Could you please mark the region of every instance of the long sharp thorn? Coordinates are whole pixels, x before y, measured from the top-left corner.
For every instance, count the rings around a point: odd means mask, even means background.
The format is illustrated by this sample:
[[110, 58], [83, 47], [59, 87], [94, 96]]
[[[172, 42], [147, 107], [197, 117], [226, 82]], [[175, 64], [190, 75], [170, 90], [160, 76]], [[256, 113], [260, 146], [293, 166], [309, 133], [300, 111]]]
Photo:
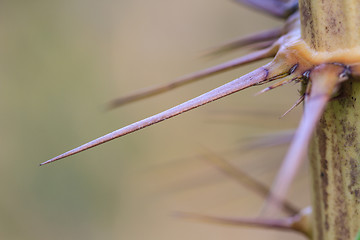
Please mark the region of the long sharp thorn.
[[269, 69], [271, 69], [278, 63], [271, 63], [269, 64], [230, 82], [204, 94], [179, 105], [160, 113], [127, 126], [110, 133], [60, 155], [45, 162], [39, 165], [44, 165], [75, 154], [117, 138], [136, 131], [146, 127], [157, 123], [203, 105], [226, 96], [241, 90], [258, 84], [266, 80], [269, 76]]
[[[269, 46], [270, 46], [268, 42], [274, 43], [274, 39], [275, 39], [279, 38], [284, 30], [281, 28], [274, 28], [276, 29], [267, 30], [246, 36], [243, 36], [224, 43], [209, 50], [209, 51], [206, 55], [218, 55], [238, 48], [250, 46], [257, 46], [254, 44], [260, 44], [264, 43], [264, 42]], [[260, 46], [262, 49], [261, 45]]]
[[344, 68], [334, 64], [323, 64], [313, 69], [310, 75], [311, 85], [310, 94], [305, 99], [305, 106], [304, 113], [299, 126], [295, 134], [294, 138], [288, 151], [272, 188], [271, 194], [268, 199], [264, 209], [268, 213], [277, 209], [285, 197], [294, 177], [305, 158], [310, 140], [313, 132], [333, 92], [339, 81], [339, 76]]
[[109, 109], [113, 109], [122, 105], [137, 101], [142, 99], [157, 95], [159, 94], [193, 82], [212, 75], [216, 74], [250, 63], [267, 58], [272, 57], [276, 54], [278, 48], [274, 46], [269, 48], [260, 50], [249, 54], [209, 68], [187, 75], [179, 78], [171, 82], [153, 87], [141, 90], [124, 97], [119, 98], [112, 101], [109, 106]]

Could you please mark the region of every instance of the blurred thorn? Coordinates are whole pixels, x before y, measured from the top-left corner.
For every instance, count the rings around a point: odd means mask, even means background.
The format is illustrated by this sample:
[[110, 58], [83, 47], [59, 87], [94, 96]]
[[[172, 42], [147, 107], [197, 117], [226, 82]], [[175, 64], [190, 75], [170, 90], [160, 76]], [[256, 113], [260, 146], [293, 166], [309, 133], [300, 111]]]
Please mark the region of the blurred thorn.
[[297, 11], [298, 7], [298, 1], [296, 0], [243, 0], [235, 0], [235, 1], [251, 7], [257, 10], [259, 10], [268, 14], [272, 15], [272, 16], [284, 19], [288, 18], [290, 15]]
[[244, 150], [253, 150], [261, 148], [278, 146], [281, 145], [287, 144], [291, 142], [293, 138], [295, 133], [295, 129], [293, 129], [289, 130], [277, 131], [272, 133], [266, 134], [262, 134], [255, 137], [249, 138], [246, 139], [247, 144], [241, 148]]
[[[283, 145], [290, 143], [293, 138], [296, 129], [288, 129], [290, 130], [274, 131], [276, 132], [265, 133], [245, 138], [240, 140], [241, 145], [240, 150], [241, 152], [248, 151], [257, 150], [261, 148], [273, 147]], [[146, 171], [163, 171], [167, 172], [170, 169], [174, 169], [175, 172], [181, 165], [192, 163], [199, 161], [204, 155], [199, 153], [191, 156], [178, 158], [173, 160], [169, 162], [155, 164], [146, 169]], [[239, 150], [238, 144], [236, 142], [236, 147], [230, 147], [225, 150], [221, 151], [221, 155], [237, 154]], [[200, 160], [203, 161], [203, 159]]]
[[213, 75], [250, 63], [267, 58], [273, 57], [276, 53], [278, 49], [276, 46], [268, 48], [253, 52], [239, 58], [234, 59], [218, 65], [190, 74], [186, 75], [175, 80], [171, 82], [148, 88], [143, 89], [123, 97], [114, 100], [109, 103], [108, 108], [110, 110], [121, 106], [129, 103], [157, 95], [168, 91], [182, 86]]
[[264, 46], [269, 47], [281, 36], [283, 31], [282, 28], [274, 28], [276, 29], [267, 30], [249, 35], [245, 36], [242, 36], [224, 43], [218, 46], [216, 46], [211, 49], [205, 51], [204, 55], [207, 57], [215, 57], [229, 52], [236, 49], [244, 47], [249, 47], [255, 49], [264, 48]]
[[275, 40], [272, 40], [256, 43], [251, 44], [247, 46], [247, 50], [259, 50], [267, 48], [271, 46], [275, 43], [277, 39], [273, 39]]
[[[203, 148], [204, 150], [203, 158], [214, 166], [220, 171], [229, 177], [236, 180], [237, 182], [246, 187], [250, 190], [255, 192], [264, 198], [268, 197], [270, 194], [270, 189], [265, 185], [240, 169], [231, 164], [227, 161], [215, 153], [207, 149]], [[295, 207], [290, 203], [284, 199], [281, 204], [284, 211], [288, 213], [289, 215], [293, 215], [299, 212], [299, 209]]]
[[208, 223], [212, 223], [224, 225], [241, 226], [261, 228], [282, 230], [283, 231], [293, 231], [301, 233], [307, 235], [303, 230], [298, 228], [296, 224], [295, 224], [298, 218], [291, 217], [280, 219], [273, 219], [251, 218], [240, 218], [220, 217], [210, 216], [201, 214], [185, 212], [177, 212], [173, 215], [176, 217], [192, 220]]

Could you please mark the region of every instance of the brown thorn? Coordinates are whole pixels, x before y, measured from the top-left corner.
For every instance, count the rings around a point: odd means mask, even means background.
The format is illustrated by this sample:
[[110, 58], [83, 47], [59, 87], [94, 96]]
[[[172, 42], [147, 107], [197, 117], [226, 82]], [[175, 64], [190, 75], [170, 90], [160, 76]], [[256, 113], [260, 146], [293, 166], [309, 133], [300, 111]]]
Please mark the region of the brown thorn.
[[[215, 166], [218, 170], [222, 172], [228, 176], [234, 179], [241, 184], [247, 187], [251, 190], [257, 193], [263, 197], [266, 197], [270, 195], [270, 189], [262, 183], [244, 172], [240, 169], [231, 164], [220, 156], [213, 152], [208, 149], [203, 149], [207, 152], [204, 155], [206, 160]], [[285, 211], [290, 215], [294, 215], [299, 212], [299, 209], [294, 206], [289, 202], [285, 198], [281, 205], [284, 211]]]
[[278, 49], [276, 46], [250, 53], [247, 55], [229, 61], [197, 72], [181, 77], [171, 82], [163, 84], [149, 88], [143, 89], [124, 97], [119, 98], [114, 100], [109, 104], [108, 108], [111, 109], [133, 102], [156, 95], [196, 81], [209, 76], [216, 74], [250, 63], [267, 58], [274, 56]]

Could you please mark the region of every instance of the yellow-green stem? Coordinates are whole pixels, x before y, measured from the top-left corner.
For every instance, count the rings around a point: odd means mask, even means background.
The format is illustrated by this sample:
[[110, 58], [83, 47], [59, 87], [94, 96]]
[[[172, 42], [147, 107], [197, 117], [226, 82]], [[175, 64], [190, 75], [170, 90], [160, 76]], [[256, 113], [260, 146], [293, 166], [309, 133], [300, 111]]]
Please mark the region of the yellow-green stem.
[[359, 122], [360, 116], [360, 82], [353, 79], [343, 84], [341, 94], [329, 103], [321, 119], [313, 138], [310, 150], [310, 165], [312, 177], [313, 208], [314, 224], [314, 239], [319, 240], [354, 240], [360, 226], [360, 126]]
[[359, 12], [360, 6], [360, 1], [358, 0], [299, 0], [300, 13], [301, 17], [302, 35], [302, 39], [314, 50], [321, 52], [325, 51], [330, 52], [338, 51], [342, 49], [346, 49], [358, 47], [360, 46], [360, 16]]
[[[309, 153], [312, 182], [313, 231], [313, 240], [353, 240], [360, 228], [360, 84], [358, 80], [351, 79], [342, 85], [338, 96], [330, 101], [320, 121], [314, 134]], [[301, 35], [306, 44], [315, 52], [331, 55], [335, 52], [349, 50], [349, 53], [356, 52], [360, 45], [360, 0], [299, 0], [299, 8], [301, 19]]]

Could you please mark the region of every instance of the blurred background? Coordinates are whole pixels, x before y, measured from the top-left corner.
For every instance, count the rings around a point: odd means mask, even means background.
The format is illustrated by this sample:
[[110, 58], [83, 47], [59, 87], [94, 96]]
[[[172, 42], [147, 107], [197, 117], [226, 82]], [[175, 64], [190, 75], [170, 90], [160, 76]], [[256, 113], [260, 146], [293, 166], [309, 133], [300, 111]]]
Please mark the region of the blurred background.
[[[249, 149], [249, 144], [259, 137], [295, 128], [301, 115], [301, 106], [282, 119], [278, 118], [298, 99], [297, 86], [287, 86], [256, 97], [253, 95], [262, 88], [249, 89], [157, 125], [72, 157], [40, 168], [39, 163], [104, 134], [190, 99], [242, 75], [264, 63], [253, 64], [227, 73], [218, 75], [156, 97], [135, 103], [110, 111], [106, 111], [106, 104], [113, 99], [138, 89], [169, 81], [179, 76], [240, 56], [245, 51], [237, 51], [215, 58], [204, 57], [203, 53], [212, 47], [241, 35], [279, 26], [283, 23], [230, 1], [189, 0], [181, 1], [156, 0], [150, 1], [128, 0], [117, 1], [113, 0], [50, 0], [17, 1], [1, 0], [0, 5], [0, 124], [1, 142], [0, 149], [0, 239], [129, 239], [133, 240], [228, 239], [305, 239], [297, 234], [241, 227], [231, 227], [197, 222], [174, 217], [173, 213], [179, 211], [194, 212], [212, 215], [254, 217], [258, 215], [263, 203], [262, 197], [223, 174], [201, 156], [205, 149], [209, 149], [270, 187], [288, 145]], [[289, 193], [289, 199], [300, 208], [309, 205], [306, 165]]]

